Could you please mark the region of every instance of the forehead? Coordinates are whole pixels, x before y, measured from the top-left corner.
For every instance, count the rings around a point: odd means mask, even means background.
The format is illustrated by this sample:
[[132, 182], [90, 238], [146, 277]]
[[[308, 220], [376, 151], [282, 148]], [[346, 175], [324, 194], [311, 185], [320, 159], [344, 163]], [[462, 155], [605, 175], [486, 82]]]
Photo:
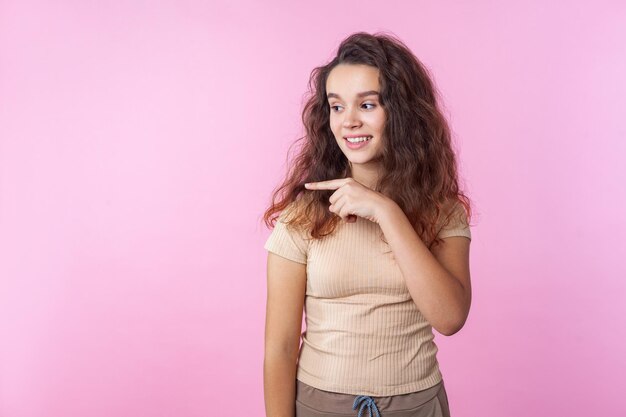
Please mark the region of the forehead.
[[332, 69], [327, 78], [326, 85], [326, 91], [333, 93], [338, 94], [343, 98], [353, 97], [359, 92], [369, 90], [379, 90], [379, 70], [374, 67], [366, 65], [341, 64]]

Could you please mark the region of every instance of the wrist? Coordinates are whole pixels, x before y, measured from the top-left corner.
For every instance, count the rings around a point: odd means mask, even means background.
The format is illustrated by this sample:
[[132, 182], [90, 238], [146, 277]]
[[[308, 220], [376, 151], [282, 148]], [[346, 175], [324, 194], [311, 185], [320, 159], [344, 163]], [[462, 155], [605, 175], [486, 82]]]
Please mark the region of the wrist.
[[378, 207], [376, 215], [376, 220], [379, 225], [388, 221], [389, 217], [393, 215], [395, 210], [400, 208], [399, 207], [396, 202], [390, 198], [382, 195], [382, 199]]

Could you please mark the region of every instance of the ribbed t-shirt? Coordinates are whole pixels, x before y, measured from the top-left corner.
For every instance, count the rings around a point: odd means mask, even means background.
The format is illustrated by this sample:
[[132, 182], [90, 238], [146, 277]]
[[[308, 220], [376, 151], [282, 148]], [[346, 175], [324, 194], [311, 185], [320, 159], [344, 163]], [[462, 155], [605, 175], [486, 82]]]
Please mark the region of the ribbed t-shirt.
[[[431, 326], [418, 309], [409, 292], [389, 245], [380, 238], [381, 230], [379, 224], [357, 216], [356, 223], [339, 221], [335, 232], [320, 239], [311, 239], [310, 235], [283, 223], [287, 209], [281, 213], [265, 245], [265, 249], [287, 259], [306, 265], [307, 279], [305, 301], [306, 330], [302, 332], [302, 344], [299, 352], [296, 379], [321, 390], [356, 395], [385, 396], [405, 394], [430, 388], [441, 381], [442, 377], [436, 355], [438, 351]], [[438, 237], [463, 236], [471, 239], [470, 229], [463, 216], [453, 216], [454, 220], [438, 232]], [[453, 210], [457, 213], [464, 208], [458, 203]]]

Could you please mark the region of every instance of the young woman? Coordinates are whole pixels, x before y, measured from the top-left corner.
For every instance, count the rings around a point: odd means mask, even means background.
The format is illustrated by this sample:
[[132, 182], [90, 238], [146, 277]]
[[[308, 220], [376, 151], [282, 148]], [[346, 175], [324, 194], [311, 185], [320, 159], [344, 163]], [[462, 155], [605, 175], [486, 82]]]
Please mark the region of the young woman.
[[[306, 131], [301, 149], [283, 184], [274, 192], [272, 204], [263, 217], [267, 225], [274, 227], [267, 241], [267, 304], [265, 338], [264, 381], [266, 412], [268, 417], [361, 416], [450, 416], [450, 412], [432, 329], [449, 337], [460, 330], [468, 317], [471, 300], [469, 257], [471, 208], [469, 200], [459, 189], [456, 158], [451, 145], [450, 130], [440, 110], [432, 80], [423, 65], [401, 41], [389, 34], [356, 33], [343, 40], [333, 61], [313, 70], [310, 83], [312, 93], [304, 108], [303, 119]], [[301, 333], [303, 308], [306, 314], [306, 330]]]

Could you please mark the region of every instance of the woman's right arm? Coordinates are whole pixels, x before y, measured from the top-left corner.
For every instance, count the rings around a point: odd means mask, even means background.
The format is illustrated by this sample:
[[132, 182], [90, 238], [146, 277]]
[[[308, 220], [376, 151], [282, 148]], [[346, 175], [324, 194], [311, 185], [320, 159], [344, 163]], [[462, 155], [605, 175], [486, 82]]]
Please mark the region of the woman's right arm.
[[306, 290], [306, 265], [286, 259], [268, 251], [267, 266], [267, 295], [265, 337], [264, 372], [264, 392], [266, 417], [295, 417], [295, 397], [297, 362], [299, 352], [304, 302]]

